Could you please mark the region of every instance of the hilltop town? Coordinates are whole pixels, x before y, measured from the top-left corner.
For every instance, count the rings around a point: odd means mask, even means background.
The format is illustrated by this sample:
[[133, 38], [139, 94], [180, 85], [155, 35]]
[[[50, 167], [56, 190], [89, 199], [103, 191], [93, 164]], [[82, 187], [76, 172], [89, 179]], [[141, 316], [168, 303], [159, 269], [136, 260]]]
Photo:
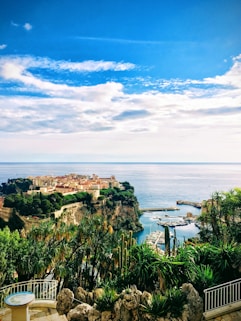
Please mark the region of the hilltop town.
[[81, 175], [72, 173], [67, 175], [59, 176], [49, 176], [51, 175], [43, 176], [37, 176], [35, 177], [31, 176], [27, 178], [33, 182], [29, 189], [27, 193], [29, 194], [36, 193], [40, 192], [44, 194], [50, 194], [56, 192], [60, 193], [64, 195], [73, 194], [79, 192], [86, 192], [93, 195], [93, 199], [97, 199], [100, 195], [100, 190], [110, 188], [116, 187], [122, 189], [121, 183], [116, 180], [115, 175], [108, 178], [101, 178], [95, 174], [91, 175]]
[[95, 174], [91, 175], [81, 175], [72, 173], [72, 174], [57, 176], [48, 175], [40, 176], [30, 176], [26, 178], [8, 179], [8, 182], [2, 184], [0, 191], [1, 196], [0, 199], [0, 228], [7, 225], [16, 228], [16, 222], [20, 222], [17, 226], [18, 229], [22, 228], [30, 223], [36, 223], [36, 219], [43, 219], [53, 217], [62, 219], [66, 223], [78, 224], [86, 213], [94, 213], [105, 217], [112, 226], [117, 229], [130, 229], [134, 231], [142, 230], [143, 228], [139, 221], [140, 212], [138, 201], [134, 193], [134, 188], [127, 182], [120, 182], [116, 180], [115, 176], [106, 177], [102, 178]]

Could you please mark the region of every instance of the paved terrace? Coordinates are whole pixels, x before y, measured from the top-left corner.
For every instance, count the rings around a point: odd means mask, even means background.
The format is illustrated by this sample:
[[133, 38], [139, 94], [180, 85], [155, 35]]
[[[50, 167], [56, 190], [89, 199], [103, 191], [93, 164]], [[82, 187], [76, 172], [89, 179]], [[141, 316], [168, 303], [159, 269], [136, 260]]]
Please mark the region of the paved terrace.
[[[34, 306], [36, 307], [30, 307], [30, 321], [67, 321], [66, 317], [62, 315], [62, 316], [59, 315], [55, 308], [47, 307], [40, 307]], [[241, 311], [236, 311], [208, 320], [211, 321], [240, 321], [241, 319]], [[12, 321], [11, 318], [11, 310], [6, 308], [7, 309], [4, 309], [0, 310], [0, 320], [3, 321]]]
[[[46, 307], [35, 307], [31, 308], [31, 306], [29, 311], [30, 315], [30, 321], [67, 321], [67, 318], [64, 316], [60, 316], [56, 310], [57, 309]], [[6, 309], [0, 310], [0, 320], [3, 321], [12, 321], [11, 316], [11, 310], [7, 308]]]
[[241, 311], [235, 311], [237, 312], [233, 312], [220, 316], [219, 316], [213, 319], [208, 320], [211, 321], [241, 321]]
[[29, 309], [30, 321], [34, 320], [37, 321], [67, 321], [67, 317], [59, 315], [56, 309], [57, 285], [57, 280], [46, 280], [31, 280], [24, 282], [15, 283], [4, 287], [0, 289], [0, 321], [18, 321], [16, 320], [12, 320], [12, 316], [11, 309], [4, 304], [4, 298], [11, 294], [28, 291], [35, 294], [35, 300], [29, 304]]

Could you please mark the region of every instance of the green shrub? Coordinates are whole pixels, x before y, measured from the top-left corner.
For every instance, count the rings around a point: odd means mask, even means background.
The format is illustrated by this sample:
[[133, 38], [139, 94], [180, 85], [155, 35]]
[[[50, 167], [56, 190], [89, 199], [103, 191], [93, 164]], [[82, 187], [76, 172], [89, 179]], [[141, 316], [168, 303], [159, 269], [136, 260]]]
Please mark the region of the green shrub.
[[166, 316], [170, 309], [167, 297], [163, 296], [162, 296], [159, 294], [154, 294], [152, 297], [152, 299], [150, 305], [144, 306], [143, 311], [156, 317], [159, 317]]
[[167, 298], [170, 308], [170, 312], [172, 317], [177, 317], [181, 316], [184, 306], [187, 301], [187, 299], [186, 294], [181, 291], [182, 290], [175, 288], [170, 289], [172, 290], [167, 291], [166, 296], [167, 294]]
[[196, 271], [195, 278], [192, 283], [193, 283], [194, 288], [198, 291], [200, 296], [203, 297], [203, 290], [210, 287], [215, 286], [218, 282], [218, 275], [216, 275], [213, 271], [213, 270], [209, 265], [205, 265], [201, 264], [202, 265], [196, 266]]
[[186, 295], [179, 289], [174, 288], [170, 290], [167, 290], [164, 296], [163, 296], [159, 294], [154, 294], [152, 297], [151, 304], [149, 305], [144, 307], [143, 311], [152, 315], [156, 317], [163, 317], [168, 315], [168, 314], [172, 317], [177, 317], [181, 316], [184, 306], [187, 300], [186, 299]]
[[118, 296], [115, 290], [108, 287], [104, 289], [104, 291], [103, 295], [96, 299], [96, 306], [97, 310], [102, 311], [100, 312], [106, 311], [110, 311], [113, 309], [114, 305], [118, 298]]

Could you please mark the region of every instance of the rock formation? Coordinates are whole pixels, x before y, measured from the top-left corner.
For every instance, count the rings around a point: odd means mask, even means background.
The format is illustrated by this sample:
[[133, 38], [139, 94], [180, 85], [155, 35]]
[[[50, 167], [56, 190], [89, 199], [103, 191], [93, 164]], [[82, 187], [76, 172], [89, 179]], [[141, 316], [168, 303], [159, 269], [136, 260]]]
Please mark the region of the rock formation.
[[67, 314], [73, 306], [74, 293], [69, 289], [65, 288], [60, 291], [60, 292], [57, 296], [57, 303], [56, 308], [58, 312], [60, 315]]
[[95, 301], [98, 296], [102, 295], [103, 291], [99, 289], [89, 292], [80, 287], [76, 291], [76, 299], [84, 302], [74, 306], [73, 301], [75, 302], [73, 293], [68, 289], [63, 289], [59, 294], [57, 298], [57, 311], [61, 314], [66, 314], [68, 321], [201, 321], [203, 318], [203, 303], [198, 293], [191, 284], [187, 283], [180, 287], [187, 297], [187, 302], [184, 306], [184, 309], [181, 317], [175, 318], [168, 315], [164, 317], [156, 317], [144, 312], [143, 307], [150, 303], [151, 301], [152, 294], [145, 291], [141, 292], [134, 286], [121, 292], [111, 311], [99, 311], [97, 310]]

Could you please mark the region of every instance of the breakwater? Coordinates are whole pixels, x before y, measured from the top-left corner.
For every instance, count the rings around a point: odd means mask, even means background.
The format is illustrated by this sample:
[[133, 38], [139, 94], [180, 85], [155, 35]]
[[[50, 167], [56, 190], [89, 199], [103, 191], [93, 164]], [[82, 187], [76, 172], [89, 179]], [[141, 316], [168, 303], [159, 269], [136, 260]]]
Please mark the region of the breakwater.
[[177, 200], [176, 203], [178, 205], [189, 205], [197, 208], [201, 208], [202, 207], [202, 203], [198, 202], [194, 202], [182, 200]]
[[159, 207], [157, 208], [141, 208], [140, 211], [143, 212], [150, 212], [165, 211], [174, 211], [181, 210], [177, 207]]
[[[145, 208], [141, 208], [140, 211], [143, 212], [159, 212], [166, 211], [177, 211], [181, 209], [178, 207], [173, 206], [171, 207], [161, 207]], [[202, 203], [198, 202], [195, 202], [183, 200], [177, 200], [176, 203], [178, 205], [187, 205], [192, 206], [196, 208], [201, 209], [202, 207]]]

